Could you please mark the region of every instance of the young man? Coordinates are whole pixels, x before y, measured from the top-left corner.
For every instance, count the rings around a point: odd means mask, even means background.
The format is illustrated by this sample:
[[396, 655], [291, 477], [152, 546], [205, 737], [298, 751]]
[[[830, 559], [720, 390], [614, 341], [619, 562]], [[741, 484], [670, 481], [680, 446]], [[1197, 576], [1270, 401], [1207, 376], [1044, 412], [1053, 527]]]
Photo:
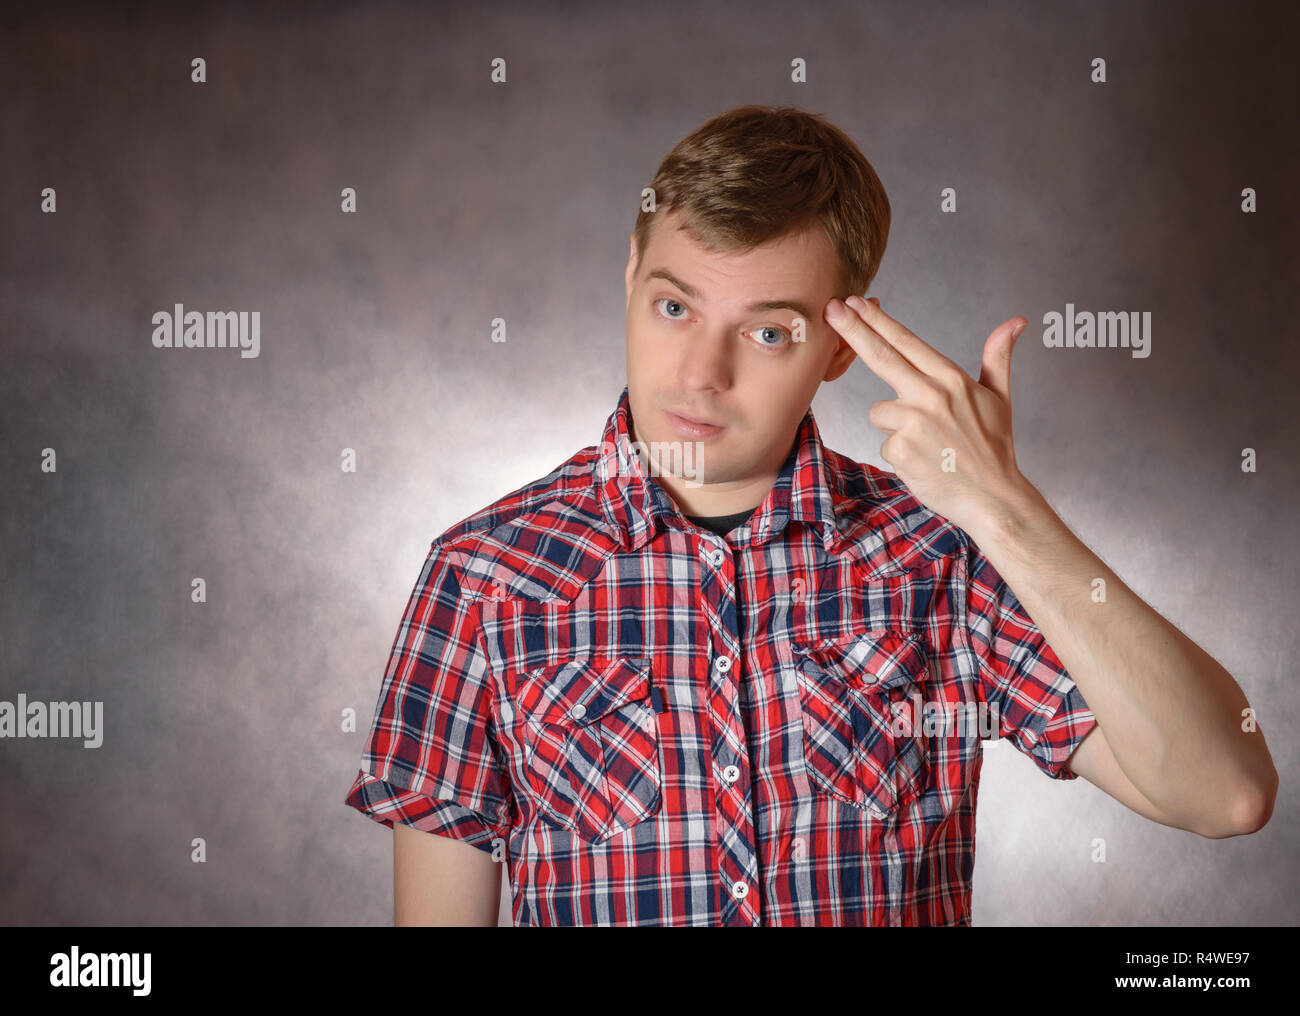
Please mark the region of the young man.
[[[871, 165], [840, 130], [800, 110], [745, 107], [709, 120], [664, 159], [631, 239], [627, 287], [627, 384], [599, 439], [548, 474], [460, 522], [434, 541], [392, 649], [361, 769], [346, 802], [393, 829], [396, 923], [495, 924], [502, 869], [508, 867], [515, 925], [968, 925], [982, 738], [1005, 736], [1053, 779], [1087, 778], [1142, 816], [1212, 838], [1251, 832], [1268, 821], [1278, 776], [1232, 676], [1140, 600], [1064, 526], [1014, 464], [1008, 363], [1021, 318], [1002, 323], [989, 337], [978, 382], [870, 302], [836, 296], [864, 291], [877, 271], [889, 229], [889, 202]], [[809, 406], [821, 382], [836, 380], [859, 358], [899, 394], [862, 413], [890, 436], [881, 449], [895, 476], [824, 447]]]

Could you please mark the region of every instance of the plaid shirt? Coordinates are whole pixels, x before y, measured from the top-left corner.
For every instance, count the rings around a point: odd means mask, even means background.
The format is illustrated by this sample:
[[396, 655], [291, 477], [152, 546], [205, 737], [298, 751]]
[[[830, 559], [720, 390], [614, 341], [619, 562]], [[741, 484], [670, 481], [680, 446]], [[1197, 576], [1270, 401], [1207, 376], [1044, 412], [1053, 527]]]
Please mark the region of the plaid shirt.
[[598, 445], [584, 448], [547, 475], [463, 520], [434, 540], [393, 645], [358, 775], [345, 802], [389, 828], [395, 821], [464, 841], [508, 863], [514, 925], [967, 925], [970, 919], [976, 800], [984, 737], [1007, 737], [1051, 778], [1076, 778], [1063, 763], [1096, 721], [1076, 686], [1010, 590], [966, 533], [924, 507], [897, 477], [824, 447], [810, 408], [778, 480], [750, 519], [723, 538], [688, 523], [631, 450], [626, 387]]

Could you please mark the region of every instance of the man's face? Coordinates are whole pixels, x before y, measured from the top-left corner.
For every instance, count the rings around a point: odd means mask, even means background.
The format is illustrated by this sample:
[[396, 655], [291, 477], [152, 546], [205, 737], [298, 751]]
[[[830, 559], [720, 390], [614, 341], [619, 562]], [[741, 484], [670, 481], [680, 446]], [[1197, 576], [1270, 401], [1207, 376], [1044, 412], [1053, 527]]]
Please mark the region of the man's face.
[[[657, 477], [687, 514], [728, 514], [754, 507], [767, 495], [790, 451], [798, 425], [821, 382], [839, 377], [857, 354], [823, 318], [824, 307], [840, 286], [841, 265], [823, 230], [813, 226], [742, 254], [710, 253], [677, 227], [681, 219], [672, 211], [654, 224], [643, 263], [638, 264], [633, 240], [627, 270], [627, 371], [633, 438], [644, 442], [699, 443], [702, 487], [686, 487], [678, 476]], [[679, 417], [715, 424], [717, 429], [694, 430]], [[803, 320], [803, 341], [795, 341], [796, 321]]]

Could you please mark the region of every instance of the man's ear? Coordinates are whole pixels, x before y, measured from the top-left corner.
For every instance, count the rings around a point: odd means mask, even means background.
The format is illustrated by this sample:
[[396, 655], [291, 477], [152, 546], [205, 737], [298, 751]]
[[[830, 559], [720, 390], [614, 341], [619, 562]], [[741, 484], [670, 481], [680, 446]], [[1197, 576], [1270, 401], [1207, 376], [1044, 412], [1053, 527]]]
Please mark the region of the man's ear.
[[625, 271], [626, 299], [627, 304], [630, 308], [630, 296], [633, 280], [636, 270], [636, 247], [635, 232], [630, 234], [630, 248], [628, 264]]
[[838, 336], [838, 345], [829, 363], [823, 381], [833, 381], [840, 377], [859, 356], [856, 351], [842, 336]]

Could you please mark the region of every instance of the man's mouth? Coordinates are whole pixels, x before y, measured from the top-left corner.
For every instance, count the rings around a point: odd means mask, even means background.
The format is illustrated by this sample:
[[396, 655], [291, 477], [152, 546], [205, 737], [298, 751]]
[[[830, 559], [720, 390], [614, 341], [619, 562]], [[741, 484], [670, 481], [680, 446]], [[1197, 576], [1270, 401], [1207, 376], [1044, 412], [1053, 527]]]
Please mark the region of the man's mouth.
[[672, 427], [679, 432], [689, 437], [700, 439], [714, 435], [724, 429], [723, 425], [665, 410], [665, 415]]

